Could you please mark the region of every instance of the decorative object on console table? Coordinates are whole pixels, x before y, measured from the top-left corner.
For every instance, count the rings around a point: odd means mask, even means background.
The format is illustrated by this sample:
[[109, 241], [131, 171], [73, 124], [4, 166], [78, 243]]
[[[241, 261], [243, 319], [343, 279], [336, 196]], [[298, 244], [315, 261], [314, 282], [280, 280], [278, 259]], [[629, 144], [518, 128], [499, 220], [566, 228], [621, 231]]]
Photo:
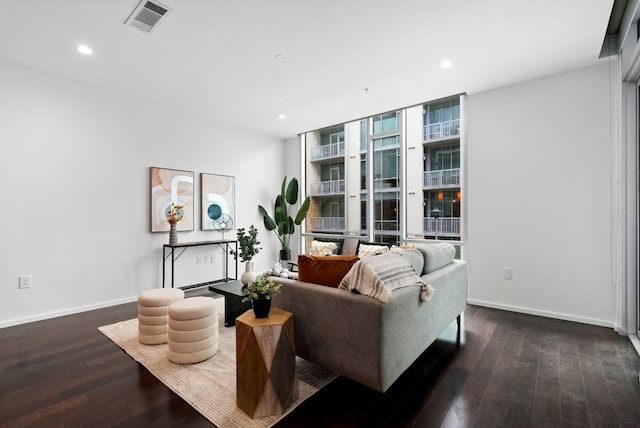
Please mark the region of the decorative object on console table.
[[181, 217], [176, 224], [177, 231], [194, 231], [193, 193], [193, 172], [154, 167], [150, 167], [150, 172], [151, 212], [151, 232], [165, 232], [170, 231], [170, 224], [168, 220], [168, 214], [172, 204], [178, 206], [182, 207]]
[[275, 233], [281, 243], [280, 260], [290, 261], [290, 246], [289, 248], [290, 237], [295, 231], [295, 225], [299, 225], [304, 221], [309, 209], [310, 203], [310, 197], [306, 197], [298, 210], [294, 220], [289, 214], [289, 207], [296, 204], [298, 200], [298, 181], [294, 177], [287, 185], [287, 178], [285, 175], [281, 187], [281, 191], [275, 200], [273, 217], [270, 216], [262, 205], [258, 206], [260, 212], [263, 217], [266, 229]]
[[257, 240], [258, 230], [252, 225], [251, 225], [247, 234], [245, 227], [237, 230], [237, 239], [239, 246], [239, 250], [236, 252], [232, 250], [230, 252], [237, 261], [238, 255], [241, 259], [241, 261], [246, 263], [245, 267], [245, 271], [240, 278], [243, 284], [246, 285], [250, 282], [256, 279], [257, 275], [253, 271], [253, 264], [252, 260], [255, 255], [257, 255], [262, 247], [257, 247], [261, 242]]
[[256, 318], [265, 318], [269, 316], [272, 297], [280, 292], [281, 285], [274, 282], [270, 277], [258, 276], [257, 278], [249, 283], [246, 288], [247, 295], [243, 300], [244, 302], [251, 300], [254, 312]]
[[177, 234], [177, 223], [184, 217], [184, 213], [183, 206], [171, 203], [171, 207], [167, 214], [167, 220], [170, 224], [169, 237], [169, 245], [174, 245], [178, 243]]

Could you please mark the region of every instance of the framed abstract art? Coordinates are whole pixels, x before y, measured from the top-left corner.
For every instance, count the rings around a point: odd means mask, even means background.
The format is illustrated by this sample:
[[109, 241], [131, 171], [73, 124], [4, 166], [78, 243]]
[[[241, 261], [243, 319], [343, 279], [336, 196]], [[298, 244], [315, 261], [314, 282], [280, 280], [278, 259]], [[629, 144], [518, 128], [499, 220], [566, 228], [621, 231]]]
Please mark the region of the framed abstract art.
[[172, 204], [183, 206], [180, 210], [180, 218], [177, 223], [177, 231], [194, 231], [194, 171], [187, 171], [155, 167], [150, 167], [151, 213], [151, 232], [164, 232], [169, 231], [170, 227], [167, 216]]
[[224, 224], [232, 226], [235, 220], [235, 178], [232, 176], [201, 173], [201, 230], [225, 230]]

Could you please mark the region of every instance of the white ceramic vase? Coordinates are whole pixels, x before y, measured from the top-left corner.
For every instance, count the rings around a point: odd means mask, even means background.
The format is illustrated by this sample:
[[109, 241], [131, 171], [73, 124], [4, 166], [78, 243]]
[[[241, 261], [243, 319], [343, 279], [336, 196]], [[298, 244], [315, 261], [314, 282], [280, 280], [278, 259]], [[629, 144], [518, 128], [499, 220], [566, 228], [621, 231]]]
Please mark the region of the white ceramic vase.
[[252, 261], [249, 261], [245, 262], [245, 272], [241, 274], [240, 280], [244, 285], [248, 285], [251, 281], [255, 280], [258, 275], [254, 272], [253, 271], [253, 263]]

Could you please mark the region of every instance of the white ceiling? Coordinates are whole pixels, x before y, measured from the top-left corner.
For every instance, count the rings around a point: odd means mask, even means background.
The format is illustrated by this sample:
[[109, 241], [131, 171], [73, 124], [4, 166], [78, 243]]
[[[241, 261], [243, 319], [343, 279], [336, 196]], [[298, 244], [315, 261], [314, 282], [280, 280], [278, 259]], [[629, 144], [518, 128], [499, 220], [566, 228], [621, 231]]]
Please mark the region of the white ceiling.
[[[0, 61], [53, 73], [87, 84], [133, 95], [154, 102], [172, 105], [281, 138], [453, 94], [477, 92], [597, 63], [614, 0], [234, 0], [163, 0], [159, 1], [173, 10], [150, 35], [123, 24], [139, 0], [0, 0]], [[80, 42], [92, 46], [94, 54], [88, 58], [75, 51]], [[445, 58], [454, 64], [448, 71], [439, 67]], [[287, 55], [284, 61], [273, 58], [280, 53]], [[285, 113], [285, 121], [276, 117]]]

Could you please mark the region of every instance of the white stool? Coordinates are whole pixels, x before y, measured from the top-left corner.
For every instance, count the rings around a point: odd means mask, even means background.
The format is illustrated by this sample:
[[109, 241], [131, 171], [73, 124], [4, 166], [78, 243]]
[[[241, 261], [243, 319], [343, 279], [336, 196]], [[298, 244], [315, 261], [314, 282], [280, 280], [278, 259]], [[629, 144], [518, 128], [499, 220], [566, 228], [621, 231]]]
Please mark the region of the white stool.
[[218, 351], [218, 315], [214, 298], [199, 296], [185, 299], [171, 304], [168, 309], [168, 328], [167, 332], [169, 346], [168, 357], [170, 361], [180, 364], [190, 364], [200, 362], [212, 357]]
[[167, 343], [168, 339], [167, 331], [168, 311], [169, 305], [184, 298], [184, 291], [176, 288], [156, 288], [141, 293], [138, 298], [138, 338], [140, 343], [151, 345]]

